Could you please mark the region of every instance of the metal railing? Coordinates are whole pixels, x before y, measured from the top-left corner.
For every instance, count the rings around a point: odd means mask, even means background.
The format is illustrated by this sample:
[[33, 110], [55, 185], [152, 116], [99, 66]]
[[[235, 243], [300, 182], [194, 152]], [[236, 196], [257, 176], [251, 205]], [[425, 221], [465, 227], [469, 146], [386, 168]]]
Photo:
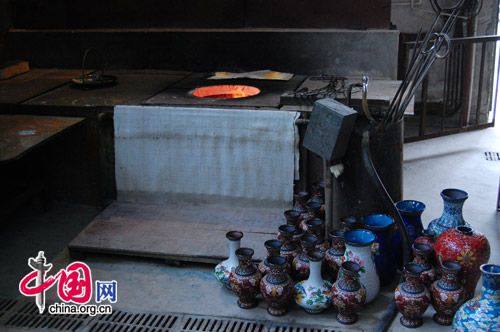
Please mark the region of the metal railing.
[[[422, 83], [420, 102], [415, 103], [415, 116], [406, 116], [405, 137], [405, 142], [410, 142], [472, 130], [490, 127], [494, 126], [498, 84], [498, 78], [494, 83], [495, 55], [497, 42], [500, 38], [498, 35], [470, 37], [451, 39], [450, 51], [445, 60], [444, 69], [444, 78], [436, 77], [437, 72], [433, 72], [432, 89], [442, 90], [442, 100], [429, 101], [429, 75], [426, 76]], [[407, 55], [414, 42], [405, 42], [405, 48]]]

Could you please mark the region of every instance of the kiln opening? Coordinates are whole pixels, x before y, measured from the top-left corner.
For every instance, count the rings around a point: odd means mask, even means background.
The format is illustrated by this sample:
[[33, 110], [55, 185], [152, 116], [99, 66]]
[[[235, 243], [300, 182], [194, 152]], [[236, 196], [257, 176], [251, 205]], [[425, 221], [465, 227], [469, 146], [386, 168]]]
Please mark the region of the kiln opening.
[[213, 98], [224, 99], [243, 98], [247, 97], [254, 96], [260, 93], [259, 89], [251, 86], [241, 85], [217, 85], [215, 86], [210, 86], [199, 88], [192, 92], [193, 95], [200, 98]]

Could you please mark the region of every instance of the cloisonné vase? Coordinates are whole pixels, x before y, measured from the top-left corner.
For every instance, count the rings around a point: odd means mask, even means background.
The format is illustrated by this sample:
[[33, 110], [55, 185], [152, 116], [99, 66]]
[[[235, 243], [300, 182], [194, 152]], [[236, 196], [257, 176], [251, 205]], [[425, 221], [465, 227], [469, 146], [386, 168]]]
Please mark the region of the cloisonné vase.
[[229, 281], [229, 278], [232, 270], [238, 266], [238, 259], [235, 252], [240, 246], [240, 241], [243, 236], [243, 233], [238, 231], [231, 231], [225, 234], [229, 242], [229, 257], [217, 265], [214, 270], [214, 274], [217, 280], [219, 280], [226, 288], [231, 289]]
[[312, 195], [310, 199], [310, 201], [318, 202], [322, 204], [323, 205], [325, 204], [324, 195], [324, 182], [320, 182], [318, 183], [314, 183], [311, 187]]
[[[300, 212], [292, 209], [293, 210], [286, 210], [284, 213], [285, 220], [287, 225], [289, 225], [293, 226], [297, 229], [299, 226], [299, 218], [301, 214]], [[278, 237], [277, 235], [278, 240], [281, 240], [281, 235], [278, 231]]]
[[340, 220], [342, 226], [342, 230], [345, 232], [346, 232], [360, 228], [362, 228], [356, 217], [352, 216], [347, 216], [345, 217], [341, 217]]
[[395, 204], [402, 218], [410, 240], [410, 243], [414, 243], [415, 239], [420, 236], [423, 229], [423, 225], [422, 223], [421, 216], [424, 211], [426, 207], [424, 203], [414, 200], [403, 200]]
[[402, 314], [400, 321], [402, 325], [408, 328], [416, 328], [421, 326], [423, 322], [421, 317], [428, 307], [431, 301], [431, 296], [429, 290], [424, 286], [420, 280], [420, 274], [423, 270], [420, 265], [412, 262], [405, 265], [403, 269], [406, 281], [398, 285], [395, 291], [395, 302], [398, 309]]
[[260, 291], [260, 285], [261, 275], [252, 261], [252, 257], [254, 253], [253, 249], [249, 248], [240, 248], [235, 251], [239, 262], [237, 267], [230, 273], [230, 285], [232, 290], [238, 297], [238, 306], [243, 309], [248, 309], [253, 308], [258, 304], [256, 297]]
[[[279, 256], [282, 245], [281, 241], [276, 239], [272, 239], [264, 242], [264, 245], [267, 251], [267, 256], [264, 260], [259, 263], [258, 269], [262, 276], [264, 276], [270, 272], [271, 268], [269, 262], [269, 258], [275, 256]], [[291, 273], [290, 266], [287, 261], [285, 265], [285, 271], [290, 274]]]
[[270, 267], [270, 272], [262, 278], [260, 285], [261, 293], [263, 297], [268, 303], [267, 312], [273, 316], [284, 316], [288, 311], [288, 307], [293, 295], [293, 282], [290, 276], [285, 271], [287, 262], [285, 258], [281, 256], [273, 256], [268, 258], [268, 262]]
[[307, 233], [308, 229], [307, 224], [306, 226], [306, 221], [310, 219], [319, 218], [320, 216], [321, 203], [314, 201], [309, 201], [306, 205], [307, 212], [301, 215], [301, 220], [299, 226], [303, 231]]
[[361, 309], [366, 299], [366, 288], [358, 280], [358, 274], [360, 270], [360, 266], [356, 263], [351, 261], [343, 262], [341, 266], [342, 272], [342, 277], [335, 282], [332, 287], [332, 303], [337, 310], [337, 314], [336, 317], [339, 322], [343, 324], [354, 324], [358, 319], [357, 314]]
[[344, 233], [344, 238], [346, 245], [346, 250], [344, 256], [344, 261], [353, 261], [360, 265], [360, 272], [359, 270], [360, 281], [365, 287], [367, 292], [366, 295], [366, 304], [374, 300], [380, 291], [380, 282], [372, 256], [372, 245], [375, 241], [375, 234], [368, 230], [361, 229], [351, 231]]
[[301, 241], [302, 239], [302, 253], [301, 253], [295, 257], [292, 263], [292, 275], [295, 280], [304, 280], [308, 278], [310, 273], [310, 266], [309, 257], [315, 250], [315, 246], [317, 242], [317, 236], [307, 234], [302, 236]]
[[324, 253], [328, 248], [328, 244], [325, 240], [324, 231], [325, 231], [324, 222], [323, 220], [318, 218], [313, 218], [315, 219], [310, 219], [306, 221], [306, 224], [308, 228], [308, 233], [317, 237], [318, 239], [315, 248], [316, 251], [320, 251]]
[[419, 244], [413, 243], [412, 247], [414, 258], [413, 262], [414, 262], [422, 266], [423, 270], [420, 275], [420, 278], [423, 284], [430, 289], [431, 286], [437, 278], [437, 272], [435, 267], [431, 264], [430, 260], [432, 256], [432, 251], [430, 246], [426, 244]]
[[456, 261], [443, 261], [441, 265], [441, 269], [443, 272], [442, 278], [432, 284], [431, 291], [432, 305], [436, 311], [433, 317], [435, 322], [441, 325], [451, 325], [453, 317], [458, 309], [465, 301], [465, 291], [462, 284], [457, 279], [457, 275], [462, 266]]
[[434, 248], [437, 260], [439, 265], [446, 260], [455, 260], [459, 262], [462, 268], [458, 274], [458, 279], [464, 286], [467, 300], [472, 298], [478, 281], [481, 275], [480, 266], [488, 262], [490, 255], [490, 246], [488, 240], [484, 235], [468, 226], [460, 226], [444, 231], [437, 239]]
[[326, 271], [332, 280], [336, 280], [338, 272], [343, 261], [343, 257], [345, 253], [346, 248], [344, 238], [344, 231], [340, 230], [333, 230], [329, 232], [329, 235], [331, 242], [330, 248], [326, 251], [325, 256]]
[[280, 255], [284, 257], [290, 265], [291, 265], [295, 257], [300, 253], [300, 249], [293, 241], [293, 236], [296, 229], [294, 226], [288, 225], [282, 225], [278, 227], [280, 235], [280, 237], [283, 244], [280, 250]]
[[310, 266], [310, 271], [308, 279], [297, 283], [294, 288], [294, 296], [295, 302], [307, 312], [313, 314], [318, 314], [324, 311], [330, 306], [332, 298], [331, 291], [332, 284], [321, 277], [321, 268], [324, 254], [318, 252], [313, 252], [308, 258]]
[[302, 191], [295, 194], [294, 195], [294, 205], [293, 209], [301, 213], [305, 213], [306, 211], [306, 204], [309, 199], [309, 193], [306, 191]]
[[500, 331], [500, 265], [492, 264], [485, 264], [480, 267], [483, 283], [482, 285], [481, 294], [465, 303], [461, 306], [454, 316], [451, 330], [460, 332], [471, 331]]
[[426, 244], [430, 246], [431, 247], [431, 251], [432, 253], [429, 261], [432, 265], [437, 266], [435, 253], [434, 248], [435, 238], [434, 233], [432, 230], [428, 229], [424, 229], [423, 231], [422, 229], [421, 235], [415, 239], [414, 243], [417, 244]]
[[428, 228], [432, 230], [435, 234], [436, 239], [442, 232], [448, 229], [453, 228], [460, 226], [466, 225], [462, 212], [464, 203], [468, 197], [468, 193], [462, 190], [458, 189], [446, 189], [441, 192], [441, 196], [443, 200], [444, 206], [443, 212], [440, 218], [435, 219], [431, 221]]
[[390, 283], [396, 275], [395, 250], [392, 246], [392, 240], [394, 233], [394, 229], [395, 221], [390, 216], [382, 214], [372, 214], [362, 218], [363, 227], [373, 232], [376, 237], [373, 247], [374, 260], [377, 272], [380, 279], [380, 284], [383, 285]]

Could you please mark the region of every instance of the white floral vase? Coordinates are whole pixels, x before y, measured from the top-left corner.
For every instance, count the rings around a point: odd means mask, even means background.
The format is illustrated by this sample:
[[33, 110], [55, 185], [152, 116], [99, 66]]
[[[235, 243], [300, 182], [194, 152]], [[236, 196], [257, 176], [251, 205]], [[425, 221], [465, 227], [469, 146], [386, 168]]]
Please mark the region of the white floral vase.
[[295, 285], [294, 292], [294, 296], [295, 302], [307, 312], [313, 314], [318, 314], [324, 311], [331, 305], [332, 299], [331, 290], [332, 284], [321, 277], [321, 267], [324, 255], [319, 252], [314, 252], [308, 256], [310, 267], [310, 273], [308, 279], [301, 281]]
[[235, 253], [236, 250], [240, 248], [240, 241], [243, 236], [243, 233], [238, 231], [231, 231], [226, 233], [226, 237], [229, 241], [229, 258], [221, 262], [215, 267], [214, 274], [217, 280], [221, 282], [225, 287], [231, 290], [229, 279], [231, 273], [238, 265], [238, 259]]
[[372, 245], [375, 240], [375, 235], [370, 231], [362, 229], [357, 229], [345, 233], [344, 237], [346, 244], [346, 250], [344, 256], [344, 261], [353, 261], [360, 265], [359, 280], [366, 288], [366, 304], [374, 300], [380, 291], [380, 280], [376, 270], [372, 254]]

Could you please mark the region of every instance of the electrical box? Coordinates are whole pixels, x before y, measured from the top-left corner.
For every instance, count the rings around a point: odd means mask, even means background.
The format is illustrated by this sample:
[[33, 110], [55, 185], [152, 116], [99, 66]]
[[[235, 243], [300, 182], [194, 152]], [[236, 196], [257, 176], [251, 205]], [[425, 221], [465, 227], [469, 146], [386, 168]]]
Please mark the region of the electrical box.
[[353, 131], [356, 119], [358, 113], [353, 109], [345, 105], [330, 98], [325, 98], [315, 102], [303, 142], [304, 147], [327, 160], [332, 161], [340, 159], [344, 156], [352, 131]]

